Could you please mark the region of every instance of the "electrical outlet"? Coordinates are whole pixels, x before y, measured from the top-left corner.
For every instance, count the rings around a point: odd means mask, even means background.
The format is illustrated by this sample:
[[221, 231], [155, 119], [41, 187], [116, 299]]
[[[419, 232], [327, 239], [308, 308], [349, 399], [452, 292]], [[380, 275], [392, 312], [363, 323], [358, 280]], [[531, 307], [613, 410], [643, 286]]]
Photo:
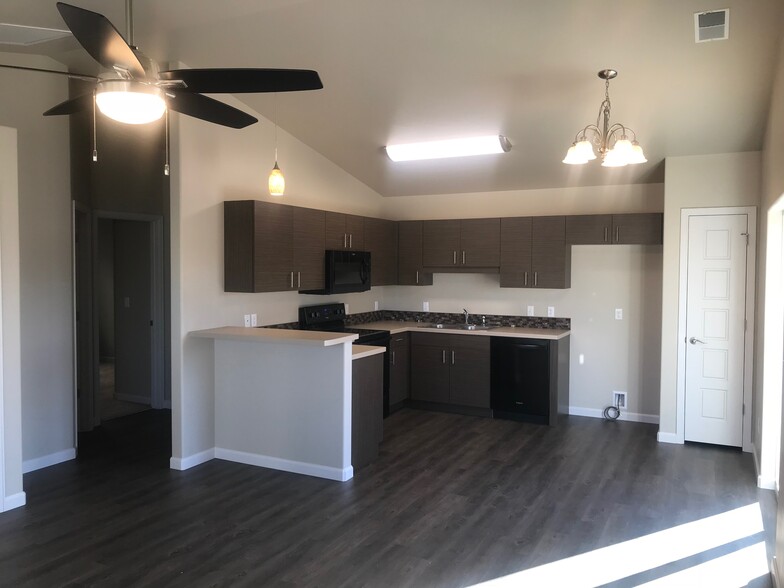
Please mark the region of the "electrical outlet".
[[249, 314], [245, 314], [244, 317], [244, 327], [251, 327], [251, 315]]
[[423, 304], [423, 311], [425, 312], [429, 312], [430, 310], [430, 308], [429, 301], [424, 301]]
[[555, 311], [554, 307], [550, 306], [548, 306], [547, 309], [547, 316], [550, 317], [555, 317]]
[[613, 391], [613, 405], [620, 409], [627, 407], [627, 393], [624, 391]]
[[528, 316], [535, 316], [535, 309], [533, 305], [528, 305], [527, 308], [527, 312]]
[[374, 301], [374, 311], [378, 311], [379, 309], [379, 303], [378, 301]]
[[258, 317], [256, 313], [252, 313], [254, 314], [251, 314], [251, 327], [257, 327], [258, 325]]
[[621, 308], [616, 308], [615, 311], [615, 320], [622, 320], [623, 318], [623, 309]]
[[347, 316], [350, 314], [349, 305], [348, 303], [345, 303], [344, 307], [345, 309], [345, 315]]
[[578, 359], [578, 361], [579, 365], [583, 365], [585, 361], [585, 359], [584, 354], [579, 354]]

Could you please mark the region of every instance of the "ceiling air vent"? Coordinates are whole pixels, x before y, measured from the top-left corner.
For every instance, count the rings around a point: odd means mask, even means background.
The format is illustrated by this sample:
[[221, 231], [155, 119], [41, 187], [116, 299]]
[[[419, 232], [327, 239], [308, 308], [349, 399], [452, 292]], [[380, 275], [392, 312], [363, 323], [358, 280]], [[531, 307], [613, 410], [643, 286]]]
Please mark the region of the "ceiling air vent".
[[728, 39], [729, 31], [729, 9], [720, 9], [722, 10], [711, 11], [694, 14], [695, 28], [695, 42], [698, 43], [710, 41], [724, 40]]
[[29, 46], [72, 35], [70, 31], [37, 27], [0, 23], [0, 44]]

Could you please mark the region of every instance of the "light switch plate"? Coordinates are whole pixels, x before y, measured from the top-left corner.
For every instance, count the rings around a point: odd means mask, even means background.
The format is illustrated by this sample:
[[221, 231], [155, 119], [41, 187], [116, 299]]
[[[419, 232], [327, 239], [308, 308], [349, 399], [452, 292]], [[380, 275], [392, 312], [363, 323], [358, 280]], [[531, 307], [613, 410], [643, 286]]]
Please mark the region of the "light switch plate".
[[378, 311], [379, 309], [379, 303], [378, 301], [374, 301], [374, 311]]
[[528, 316], [534, 316], [535, 314], [535, 309], [533, 305], [528, 305], [527, 308], [527, 312]]
[[349, 304], [347, 303], [346, 302], [344, 306], [345, 310], [345, 315], [349, 315], [350, 313], [349, 308]]
[[585, 359], [584, 354], [579, 354], [578, 359], [578, 361], [579, 365], [583, 365], [585, 361]]
[[251, 314], [251, 327], [257, 327], [258, 325], [258, 317], [256, 313], [252, 313], [254, 314]]
[[251, 325], [251, 315], [249, 314], [245, 314], [244, 317], [244, 327], [250, 327]]
[[554, 307], [550, 306], [548, 306], [547, 309], [547, 316], [550, 317], [555, 317], [555, 311]]
[[622, 320], [623, 318], [623, 309], [621, 308], [616, 308], [615, 311], [615, 320]]
[[429, 301], [424, 301], [423, 304], [423, 311], [425, 312], [429, 312], [430, 310]]

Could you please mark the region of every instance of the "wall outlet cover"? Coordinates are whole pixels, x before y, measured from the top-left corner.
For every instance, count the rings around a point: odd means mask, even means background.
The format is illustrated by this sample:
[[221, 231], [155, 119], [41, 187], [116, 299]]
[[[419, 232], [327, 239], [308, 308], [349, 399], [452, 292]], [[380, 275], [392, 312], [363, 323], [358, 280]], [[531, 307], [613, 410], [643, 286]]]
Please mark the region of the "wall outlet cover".
[[251, 315], [249, 314], [245, 314], [244, 317], [244, 327], [251, 327]]
[[256, 313], [252, 313], [254, 314], [251, 314], [251, 327], [257, 327], [258, 325], [258, 317]]
[[530, 316], [535, 316], [535, 307], [532, 305], [528, 305], [527, 308], [527, 315]]
[[350, 314], [349, 308], [349, 304], [347, 303], [346, 302], [344, 306], [345, 310], [345, 314], [348, 315]]
[[547, 309], [547, 316], [550, 317], [555, 317], [555, 311], [554, 307], [550, 306], [548, 306]]
[[430, 310], [430, 308], [429, 301], [424, 301], [423, 304], [423, 311], [425, 312], [429, 312]]
[[623, 309], [621, 308], [616, 308], [615, 311], [615, 320], [622, 320], [623, 318]]
[[623, 391], [613, 391], [613, 398], [612, 405], [618, 408], [627, 408], [627, 392]]
[[378, 301], [374, 301], [374, 311], [378, 311], [379, 309], [379, 303]]

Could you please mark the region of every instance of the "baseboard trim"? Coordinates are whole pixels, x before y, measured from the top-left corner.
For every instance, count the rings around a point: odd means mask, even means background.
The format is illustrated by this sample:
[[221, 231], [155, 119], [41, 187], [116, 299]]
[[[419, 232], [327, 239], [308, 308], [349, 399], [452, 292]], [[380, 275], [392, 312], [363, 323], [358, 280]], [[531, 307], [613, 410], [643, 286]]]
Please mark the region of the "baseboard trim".
[[75, 459], [76, 455], [76, 448], [71, 448], [69, 449], [32, 459], [23, 461], [22, 466], [23, 475], [27, 473]]
[[182, 471], [189, 469], [207, 462], [215, 458], [215, 448], [212, 448], [183, 458], [171, 457], [170, 460], [170, 469]]
[[[651, 424], [659, 424], [659, 416], [655, 415], [639, 413], [631, 413], [622, 411], [621, 414], [617, 420], [635, 422], [639, 422]], [[603, 409], [586, 408], [571, 406], [569, 406], [569, 415], [597, 418], [604, 418]]]
[[138, 404], [151, 405], [151, 399], [147, 397], [140, 396], [127, 394], [118, 394], [114, 393], [114, 398], [118, 400], [135, 403]]
[[10, 510], [24, 506], [26, 503], [26, 492], [20, 492], [15, 494], [5, 497], [3, 501], [3, 507], [2, 512]]
[[660, 432], [657, 433], [657, 441], [661, 443], [680, 444], [684, 444], [683, 440], [679, 438], [677, 434], [673, 433]]
[[219, 448], [215, 448], [215, 457], [219, 459], [294, 473], [301, 474], [343, 482], [353, 478], [353, 467], [351, 466], [343, 469], [304, 462], [284, 459], [264, 455]]

